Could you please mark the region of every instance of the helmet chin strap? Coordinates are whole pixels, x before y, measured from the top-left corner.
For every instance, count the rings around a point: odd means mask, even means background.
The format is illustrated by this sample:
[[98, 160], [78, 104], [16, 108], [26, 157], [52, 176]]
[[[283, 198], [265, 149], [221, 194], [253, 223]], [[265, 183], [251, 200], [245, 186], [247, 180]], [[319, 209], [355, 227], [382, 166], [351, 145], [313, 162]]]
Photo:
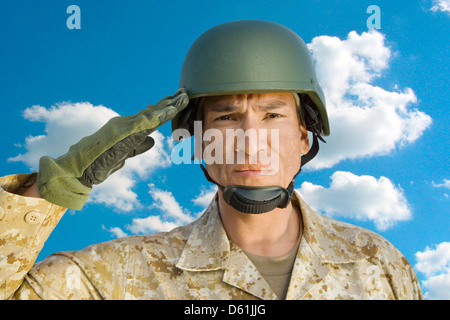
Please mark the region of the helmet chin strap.
[[313, 143], [308, 153], [302, 156], [300, 168], [298, 172], [294, 176], [287, 188], [279, 186], [251, 186], [229, 185], [224, 187], [213, 180], [209, 175], [203, 164], [200, 164], [201, 168], [204, 173], [207, 180], [217, 185], [220, 190], [222, 191], [225, 202], [235, 209], [240, 212], [251, 214], [259, 214], [269, 212], [276, 208], [286, 208], [291, 200], [294, 190], [295, 180], [297, 176], [301, 171], [301, 167], [311, 160], [319, 151], [318, 135], [313, 133]]

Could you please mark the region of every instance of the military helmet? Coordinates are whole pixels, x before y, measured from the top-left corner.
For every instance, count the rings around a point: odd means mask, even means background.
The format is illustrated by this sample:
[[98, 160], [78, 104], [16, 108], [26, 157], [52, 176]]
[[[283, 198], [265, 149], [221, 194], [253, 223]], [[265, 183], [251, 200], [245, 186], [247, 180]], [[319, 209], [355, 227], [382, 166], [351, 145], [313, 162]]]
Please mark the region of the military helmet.
[[195, 98], [208, 96], [250, 93], [290, 92], [296, 93], [308, 99], [309, 103], [316, 113], [317, 118], [321, 121], [321, 129], [316, 133], [327, 136], [330, 132], [324, 94], [317, 80], [312, 58], [307, 47], [304, 42], [296, 33], [281, 25], [273, 22], [256, 20], [242, 20], [222, 24], [214, 27], [203, 33], [191, 46], [185, 58], [182, 68], [179, 87], [187, 90], [192, 105], [188, 107], [175, 117], [172, 122], [172, 130], [179, 128], [189, 128], [193, 120], [192, 116]]

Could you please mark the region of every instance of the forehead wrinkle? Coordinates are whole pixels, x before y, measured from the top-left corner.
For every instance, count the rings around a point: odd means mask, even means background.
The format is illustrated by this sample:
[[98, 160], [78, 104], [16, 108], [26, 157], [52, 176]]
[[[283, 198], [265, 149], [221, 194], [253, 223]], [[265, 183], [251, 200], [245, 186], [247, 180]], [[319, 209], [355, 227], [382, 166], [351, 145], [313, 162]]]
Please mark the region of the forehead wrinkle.
[[216, 103], [218, 104], [213, 104], [212, 106], [208, 108], [208, 111], [220, 113], [223, 112], [231, 112], [235, 111], [239, 109], [239, 105], [234, 104], [236, 103], [231, 104], [227, 103]]
[[218, 113], [227, 112], [233, 112], [241, 106], [237, 105], [242, 101], [242, 97], [239, 95], [235, 95], [231, 96], [222, 96], [210, 97], [206, 97], [202, 99], [203, 104], [208, 106], [205, 111]]
[[245, 103], [257, 112], [268, 112], [272, 110], [288, 107], [289, 103], [286, 99], [275, 96], [269, 97], [265, 94], [237, 94], [235, 95], [226, 96], [206, 97], [202, 99], [202, 106], [204, 106], [206, 101], [208, 106], [206, 110], [203, 110], [213, 113], [230, 113], [241, 112]]
[[[234, 112], [240, 110], [242, 107], [242, 101], [236, 101], [223, 102], [219, 102], [209, 107], [209, 111], [216, 112]], [[254, 103], [253, 109], [263, 111], [268, 111], [285, 107], [288, 106], [286, 102], [278, 100], [273, 101]]]
[[275, 101], [270, 101], [266, 103], [261, 103], [256, 106], [259, 110], [266, 111], [268, 111], [285, 107], [287, 106], [287, 103], [283, 101], [277, 100]]

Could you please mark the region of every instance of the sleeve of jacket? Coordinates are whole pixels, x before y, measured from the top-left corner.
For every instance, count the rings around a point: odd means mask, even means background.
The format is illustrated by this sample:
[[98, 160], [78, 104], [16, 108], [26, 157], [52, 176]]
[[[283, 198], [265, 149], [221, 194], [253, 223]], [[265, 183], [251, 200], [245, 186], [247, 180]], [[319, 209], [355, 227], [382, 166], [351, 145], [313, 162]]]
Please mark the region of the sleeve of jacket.
[[397, 300], [424, 300], [418, 279], [411, 265], [400, 251], [385, 239], [377, 235], [380, 240], [379, 243], [381, 250], [379, 250], [379, 263], [381, 270], [378, 275], [385, 279], [389, 282], [391, 290], [393, 294], [393, 298]]
[[130, 255], [130, 247], [128, 237], [92, 245], [78, 251], [66, 251], [53, 254], [33, 266], [26, 276], [24, 282], [14, 295], [12, 299], [19, 300], [32, 299], [55, 300], [121, 300], [129, 298], [126, 293], [128, 279], [127, 275], [133, 277], [133, 273], [128, 270], [134, 266], [133, 259]]
[[33, 174], [15, 175], [6, 176], [0, 178], [0, 299], [10, 299], [22, 284], [28, 272], [32, 268], [39, 253], [42, 249], [45, 242], [67, 209], [48, 202], [45, 199], [26, 197], [19, 195], [28, 188], [35, 182], [37, 174]]
[[[400, 267], [392, 271], [394, 274], [397, 273], [398, 283], [396, 290], [397, 295], [397, 299], [402, 300], [423, 300], [423, 295], [420, 286], [419, 281], [412, 267], [405, 257], [395, 248], [398, 258], [398, 264]], [[390, 268], [395, 269], [395, 267], [389, 266]]]

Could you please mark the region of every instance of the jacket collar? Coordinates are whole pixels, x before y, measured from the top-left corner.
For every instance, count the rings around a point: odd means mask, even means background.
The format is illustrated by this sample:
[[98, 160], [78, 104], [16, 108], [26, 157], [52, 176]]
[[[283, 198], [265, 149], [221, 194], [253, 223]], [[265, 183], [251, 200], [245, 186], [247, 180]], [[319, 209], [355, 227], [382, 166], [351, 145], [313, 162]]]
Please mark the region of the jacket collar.
[[230, 242], [227, 236], [221, 221], [218, 208], [217, 197], [217, 193], [204, 213], [199, 219], [192, 223], [192, 230], [184, 247], [176, 266], [182, 269], [192, 271], [211, 271], [225, 268], [230, 254]]
[[[331, 271], [330, 264], [352, 263], [366, 258], [356, 243], [347, 240], [342, 232], [349, 225], [325, 217], [317, 213], [302, 199], [298, 193], [294, 192], [292, 199], [293, 203], [301, 210], [303, 221], [303, 234], [294, 265], [287, 295], [287, 299], [298, 299], [304, 296], [309, 290], [323, 279]], [[228, 239], [220, 218], [216, 195], [203, 215], [191, 225], [192, 230], [176, 266], [181, 269], [191, 271], [200, 271], [225, 270], [223, 280], [228, 283], [260, 297], [271, 298], [276, 298], [264, 280], [252, 283], [253, 288], [246, 285], [245, 279], [254, 268], [246, 267], [246, 265], [252, 266], [251, 262], [241, 250]]]

